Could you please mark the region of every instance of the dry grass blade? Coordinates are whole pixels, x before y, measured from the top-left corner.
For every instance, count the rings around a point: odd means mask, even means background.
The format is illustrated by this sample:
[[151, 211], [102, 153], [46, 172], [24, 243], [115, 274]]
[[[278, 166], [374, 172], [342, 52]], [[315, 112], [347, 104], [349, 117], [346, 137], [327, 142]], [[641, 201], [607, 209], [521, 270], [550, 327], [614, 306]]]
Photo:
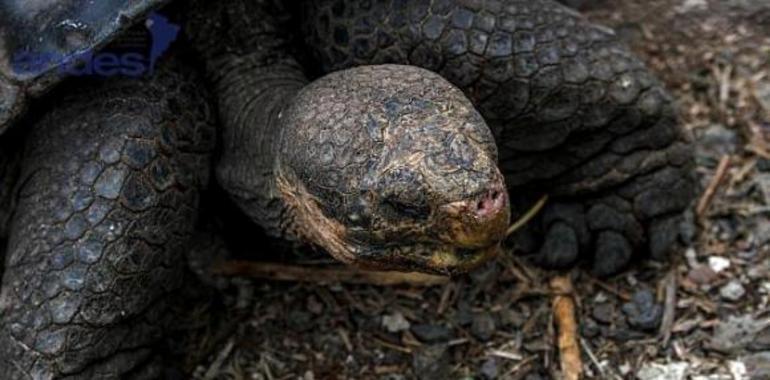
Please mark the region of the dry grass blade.
[[539, 213], [548, 201], [548, 195], [545, 195], [539, 199], [538, 202], [519, 219], [510, 226], [506, 232], [506, 236], [509, 236], [513, 233], [518, 230], [525, 225]]
[[558, 346], [560, 357], [562, 375], [565, 380], [577, 380], [581, 378], [582, 372], [582, 362], [580, 348], [578, 340], [578, 327], [576, 319], [576, 315], [573, 286], [569, 275], [558, 275], [551, 279], [550, 284], [551, 289], [554, 294], [552, 304], [554, 319], [558, 329]]
[[337, 283], [364, 284], [382, 286], [404, 285], [425, 287], [443, 285], [449, 282], [448, 277], [418, 273], [407, 273], [384, 271], [369, 271], [351, 267], [328, 267], [322, 268], [280, 264], [274, 263], [243, 261], [227, 261], [214, 266], [212, 271], [215, 275], [230, 276], [242, 276], [277, 281], [305, 282], [318, 283]]

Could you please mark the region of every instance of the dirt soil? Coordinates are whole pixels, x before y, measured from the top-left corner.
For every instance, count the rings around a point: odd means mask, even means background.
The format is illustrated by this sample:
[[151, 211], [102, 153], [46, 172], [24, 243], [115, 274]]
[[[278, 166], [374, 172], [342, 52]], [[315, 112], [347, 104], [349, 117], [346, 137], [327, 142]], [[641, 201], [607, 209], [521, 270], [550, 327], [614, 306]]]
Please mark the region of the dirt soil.
[[[587, 17], [616, 29], [665, 81], [679, 103], [682, 123], [696, 138], [698, 171], [702, 184], [699, 212], [690, 213], [700, 229], [690, 231], [691, 244], [667, 265], [646, 262], [615, 278], [597, 280], [581, 269], [570, 271], [578, 313], [579, 344], [584, 379], [770, 379], [770, 123], [770, 3], [766, 0], [660, 0], [592, 1], [582, 1]], [[206, 358], [186, 363], [197, 379], [560, 379], [561, 366], [552, 303], [555, 296], [547, 284], [558, 273], [543, 271], [510, 253], [474, 273], [437, 286], [388, 286], [325, 284], [319, 276], [308, 275], [309, 282], [287, 282], [226, 277], [216, 280], [230, 323], [198, 333], [198, 345]]]

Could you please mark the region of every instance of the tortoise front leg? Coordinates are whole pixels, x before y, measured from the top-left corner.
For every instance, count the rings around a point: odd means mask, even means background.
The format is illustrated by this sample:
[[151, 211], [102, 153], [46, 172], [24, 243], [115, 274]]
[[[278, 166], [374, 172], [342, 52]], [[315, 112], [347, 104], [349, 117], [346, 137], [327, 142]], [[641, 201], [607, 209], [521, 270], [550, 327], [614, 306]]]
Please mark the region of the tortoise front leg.
[[206, 183], [212, 134], [197, 90], [179, 75], [164, 72], [151, 80], [125, 79], [67, 89], [73, 95], [58, 103], [36, 123], [26, 141], [16, 208], [10, 224], [9, 244], [0, 297], [0, 372], [5, 379], [112, 379], [120, 377], [156, 378], [159, 374], [146, 371], [148, 363], [155, 359], [152, 354], [167, 325], [170, 296], [181, 290], [185, 269], [184, 255], [196, 220], [200, 189]]

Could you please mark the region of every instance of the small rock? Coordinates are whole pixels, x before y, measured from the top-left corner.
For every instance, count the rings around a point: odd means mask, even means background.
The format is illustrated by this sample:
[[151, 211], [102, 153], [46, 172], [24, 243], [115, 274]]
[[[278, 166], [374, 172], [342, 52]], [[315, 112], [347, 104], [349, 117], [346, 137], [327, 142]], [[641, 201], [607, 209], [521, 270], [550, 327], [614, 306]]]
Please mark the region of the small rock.
[[701, 133], [698, 139], [699, 141], [696, 148], [696, 160], [699, 166], [715, 167], [722, 156], [726, 154], [731, 154], [735, 153], [740, 142], [739, 134], [734, 130], [730, 129], [720, 124], [713, 124]]
[[421, 342], [428, 343], [432, 343], [445, 342], [451, 339], [451, 332], [448, 328], [439, 325], [425, 324], [419, 324], [411, 326], [411, 331]]
[[718, 274], [709, 266], [700, 264], [702, 265], [697, 265], [690, 270], [688, 274], [688, 278], [693, 282], [698, 285], [710, 285], [719, 278]]
[[719, 292], [721, 297], [726, 300], [735, 302], [740, 300], [744, 296], [746, 292], [744, 288], [738, 280], [732, 280], [720, 288]]
[[[739, 361], [728, 361], [728, 368], [732, 376], [731, 380], [734, 379], [745, 379], [749, 378], [748, 373], [746, 366], [743, 362]], [[757, 378], [755, 377], [749, 377], [752, 378]]]
[[619, 369], [621, 375], [625, 376], [629, 374], [630, 373], [632, 369], [631, 365], [627, 362], [623, 362], [618, 368], [618, 371]]
[[731, 263], [728, 259], [720, 256], [711, 256], [708, 260], [709, 266], [715, 273], [719, 273], [730, 267]]
[[757, 170], [764, 173], [769, 172], [770, 172], [770, 159], [766, 158], [760, 158], [757, 162]]
[[593, 308], [592, 313], [593, 318], [597, 321], [606, 324], [610, 324], [613, 322], [615, 311], [613, 305], [605, 303], [597, 305]]
[[388, 332], [395, 333], [399, 332], [404, 331], [410, 328], [410, 324], [399, 311], [394, 313], [389, 315], [385, 315], [382, 320], [382, 324]]
[[488, 312], [479, 313], [473, 316], [473, 320], [471, 326], [471, 334], [475, 337], [481, 341], [487, 341], [492, 338], [496, 330], [496, 324], [494, 319], [492, 315]]
[[527, 317], [521, 312], [513, 309], [505, 308], [499, 312], [499, 316], [502, 324], [505, 326], [511, 326], [516, 328], [520, 328], [527, 321]]
[[744, 365], [747, 377], [743, 378], [756, 379], [766, 379], [770, 378], [770, 352], [761, 352], [741, 358], [741, 361]]
[[456, 324], [461, 326], [465, 326], [470, 325], [473, 321], [473, 313], [470, 306], [464, 302], [460, 302], [454, 314], [453, 319]]
[[770, 260], [765, 260], [761, 262], [751, 266], [746, 272], [748, 277], [753, 280], [760, 280], [770, 278]]
[[675, 8], [678, 13], [685, 13], [690, 12], [696, 10], [701, 10], [708, 9], [708, 3], [704, 0], [684, 0], [681, 5]]
[[588, 338], [593, 338], [599, 335], [601, 331], [599, 326], [592, 318], [587, 318], [584, 322], [580, 324], [581, 336]]
[[422, 380], [444, 380], [449, 378], [449, 363], [448, 346], [445, 344], [439, 344], [437, 345], [428, 345], [424, 346], [420, 349], [413, 352], [412, 365], [415, 375]]
[[658, 328], [663, 313], [663, 309], [661, 305], [655, 302], [653, 293], [648, 289], [641, 289], [632, 295], [632, 302], [624, 304], [622, 308], [628, 319], [628, 321], [631, 326], [644, 331], [650, 331]]
[[770, 328], [766, 328], [759, 332], [753, 341], [749, 344], [748, 349], [751, 351], [770, 351]]
[[497, 379], [499, 370], [498, 367], [498, 361], [494, 358], [490, 358], [483, 363], [480, 370], [482, 376], [486, 379]]
[[726, 321], [721, 321], [716, 327], [712, 339], [706, 344], [707, 348], [727, 354], [738, 352], [748, 347], [754, 341], [756, 337], [764, 328], [768, 326], [768, 322], [756, 320], [751, 315], [745, 315], [741, 316], [732, 316]]
[[599, 291], [594, 298], [593, 302], [598, 304], [605, 303], [608, 301], [608, 298], [606, 294], [602, 291]]
[[636, 375], [637, 379], [642, 380], [684, 380], [690, 365], [685, 362], [673, 362], [675, 363], [665, 364], [651, 363], [643, 366]]

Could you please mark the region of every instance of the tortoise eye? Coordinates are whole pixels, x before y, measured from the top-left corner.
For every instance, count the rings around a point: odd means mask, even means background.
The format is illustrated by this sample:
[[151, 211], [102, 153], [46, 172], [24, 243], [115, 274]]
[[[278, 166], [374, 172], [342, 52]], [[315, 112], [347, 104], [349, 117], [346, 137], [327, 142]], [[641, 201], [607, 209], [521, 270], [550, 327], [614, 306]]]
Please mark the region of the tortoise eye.
[[408, 203], [398, 199], [393, 198], [389, 198], [382, 202], [382, 208], [387, 218], [394, 219], [405, 218], [421, 220], [427, 219], [430, 213], [430, 209], [424, 202], [412, 203]]

